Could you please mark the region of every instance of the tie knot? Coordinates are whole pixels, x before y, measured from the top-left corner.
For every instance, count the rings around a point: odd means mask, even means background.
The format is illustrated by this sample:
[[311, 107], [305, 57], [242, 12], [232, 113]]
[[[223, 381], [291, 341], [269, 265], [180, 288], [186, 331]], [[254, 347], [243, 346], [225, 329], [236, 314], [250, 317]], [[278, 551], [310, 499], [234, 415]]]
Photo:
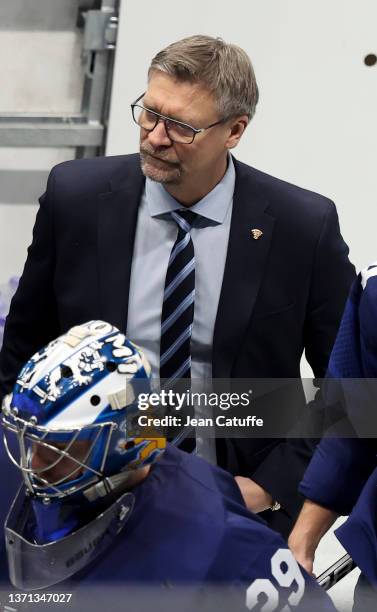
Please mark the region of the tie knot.
[[198, 217], [197, 213], [193, 212], [189, 210], [180, 210], [178, 211], [174, 211], [170, 214], [180, 228], [187, 232], [189, 232], [196, 218]]

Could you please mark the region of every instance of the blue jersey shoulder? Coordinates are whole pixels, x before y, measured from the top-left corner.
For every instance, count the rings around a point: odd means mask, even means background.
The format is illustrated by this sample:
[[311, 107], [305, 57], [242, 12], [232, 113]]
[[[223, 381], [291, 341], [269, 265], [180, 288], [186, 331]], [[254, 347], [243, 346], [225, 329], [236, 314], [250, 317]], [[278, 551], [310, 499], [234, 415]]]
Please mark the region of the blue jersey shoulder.
[[333, 378], [354, 378], [377, 377], [377, 263], [373, 263], [361, 272], [352, 286], [329, 362], [328, 375]]

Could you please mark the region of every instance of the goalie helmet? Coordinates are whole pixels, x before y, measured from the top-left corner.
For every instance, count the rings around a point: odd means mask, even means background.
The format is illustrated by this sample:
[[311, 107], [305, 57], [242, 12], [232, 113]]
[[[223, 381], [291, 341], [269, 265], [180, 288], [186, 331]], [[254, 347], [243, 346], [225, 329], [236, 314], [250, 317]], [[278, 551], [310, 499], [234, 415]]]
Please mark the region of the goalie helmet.
[[25, 485], [21, 487], [6, 520], [5, 531], [10, 580], [15, 586], [22, 589], [39, 589], [61, 582], [87, 565], [112, 545], [132, 511], [134, 500], [133, 493], [126, 490], [130, 472], [153, 463], [164, 451], [166, 439], [156, 436], [136, 437], [131, 435], [138, 412], [137, 398], [139, 393], [150, 393], [150, 368], [141, 350], [133, 344], [115, 327], [102, 321], [92, 321], [71, 329], [32, 357], [20, 372], [12, 394], [5, 398], [2, 408], [5, 446], [11, 461], [21, 470]]
[[[13, 432], [18, 440], [18, 458], [8, 435], [4, 435], [6, 448], [11, 460], [21, 470], [26, 486], [34, 496], [46, 498], [62, 497], [90, 490], [92, 496], [112, 487], [109, 477], [153, 463], [165, 448], [164, 438], [140, 438], [127, 435], [138, 415], [137, 394], [150, 391], [150, 367], [141, 350], [133, 344], [115, 327], [102, 321], [92, 321], [71, 329], [34, 355], [21, 370], [12, 394], [5, 399], [3, 406], [3, 425], [6, 433]], [[38, 455], [43, 447], [44, 465], [38, 464]], [[61, 477], [59, 467], [64, 465], [64, 473]]]

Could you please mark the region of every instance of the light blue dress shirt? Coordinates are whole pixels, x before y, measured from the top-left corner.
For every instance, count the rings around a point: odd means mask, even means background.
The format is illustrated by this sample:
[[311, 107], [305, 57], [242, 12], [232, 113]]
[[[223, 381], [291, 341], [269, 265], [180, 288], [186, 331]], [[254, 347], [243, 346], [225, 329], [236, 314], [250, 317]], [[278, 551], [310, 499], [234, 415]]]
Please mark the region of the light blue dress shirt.
[[[147, 178], [139, 209], [131, 273], [127, 330], [127, 336], [143, 349], [152, 368], [153, 377], [159, 377], [161, 314], [165, 281], [169, 257], [178, 233], [177, 224], [168, 213], [185, 208], [171, 196], [160, 183], [154, 182]], [[200, 215], [195, 221], [191, 231], [195, 255], [195, 302], [191, 349], [192, 361], [191, 378], [212, 378], [212, 346], [214, 327], [222, 283], [228, 244], [233, 203], [233, 195], [235, 183], [235, 168], [230, 154], [227, 170], [221, 181], [202, 199], [189, 209]]]

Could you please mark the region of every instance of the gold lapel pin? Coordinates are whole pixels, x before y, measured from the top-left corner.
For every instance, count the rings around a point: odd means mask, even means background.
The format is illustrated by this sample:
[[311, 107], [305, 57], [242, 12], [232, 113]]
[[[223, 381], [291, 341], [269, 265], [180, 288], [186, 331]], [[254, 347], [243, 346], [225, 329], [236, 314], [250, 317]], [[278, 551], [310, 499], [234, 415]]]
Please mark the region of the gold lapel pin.
[[251, 232], [252, 235], [255, 240], [258, 240], [263, 234], [263, 232], [259, 229], [252, 229]]

